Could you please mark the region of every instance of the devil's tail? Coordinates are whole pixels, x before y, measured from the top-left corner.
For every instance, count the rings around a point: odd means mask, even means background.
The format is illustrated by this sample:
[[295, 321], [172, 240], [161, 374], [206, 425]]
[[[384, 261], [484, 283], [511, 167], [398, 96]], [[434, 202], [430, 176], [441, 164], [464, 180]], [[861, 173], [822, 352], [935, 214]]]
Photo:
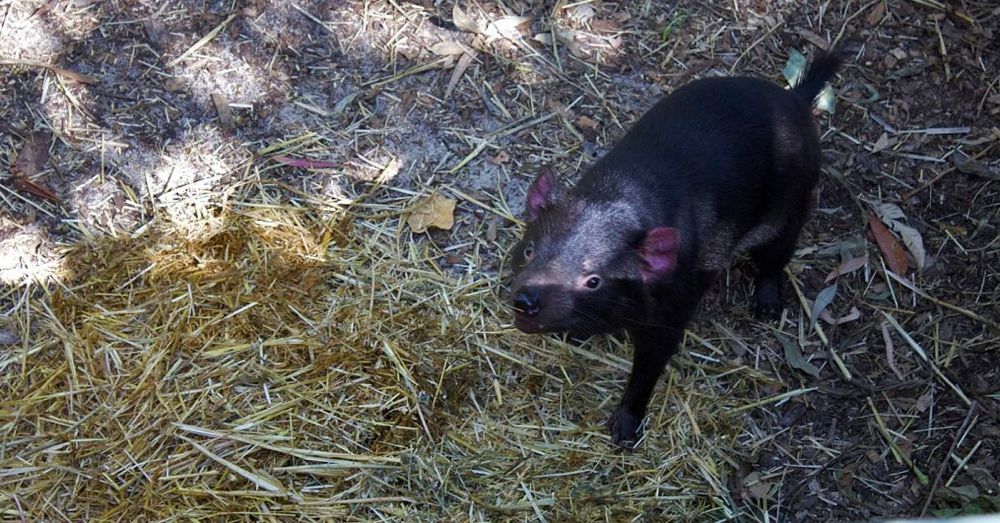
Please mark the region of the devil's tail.
[[804, 99], [811, 103], [838, 69], [842, 61], [841, 56], [835, 51], [818, 54], [809, 66], [805, 75], [801, 82], [792, 90]]

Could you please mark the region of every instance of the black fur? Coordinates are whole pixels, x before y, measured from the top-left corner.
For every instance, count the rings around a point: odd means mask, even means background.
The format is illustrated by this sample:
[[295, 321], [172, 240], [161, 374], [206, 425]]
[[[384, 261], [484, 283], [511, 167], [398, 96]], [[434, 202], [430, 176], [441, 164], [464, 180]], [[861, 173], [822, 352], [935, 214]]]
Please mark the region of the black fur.
[[[676, 90], [646, 113], [607, 155], [597, 161], [568, 193], [540, 178], [532, 190], [530, 215], [536, 216], [511, 254], [515, 273], [511, 292], [518, 328], [528, 332], [568, 332], [577, 337], [626, 329], [635, 343], [633, 367], [622, 401], [608, 423], [613, 442], [622, 445], [637, 441], [650, 395], [668, 359], [676, 352], [684, 330], [705, 290], [738, 247], [747, 248], [758, 269], [754, 310], [760, 314], [781, 314], [781, 272], [791, 257], [800, 230], [806, 218], [820, 163], [819, 139], [811, 118], [811, 102], [840, 63], [834, 54], [816, 58], [800, 86], [788, 91], [770, 82], [751, 78], [714, 78], [695, 81]], [[677, 244], [650, 242], [650, 230], [676, 230]], [[669, 269], [656, 271], [654, 262], [664, 262]]]

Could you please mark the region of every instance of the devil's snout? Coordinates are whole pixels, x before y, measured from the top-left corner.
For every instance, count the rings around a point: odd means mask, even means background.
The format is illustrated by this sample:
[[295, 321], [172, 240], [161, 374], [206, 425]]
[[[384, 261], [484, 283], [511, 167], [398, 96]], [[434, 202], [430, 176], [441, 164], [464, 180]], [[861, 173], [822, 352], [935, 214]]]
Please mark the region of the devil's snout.
[[540, 311], [540, 296], [538, 290], [531, 288], [523, 288], [515, 293], [513, 300], [514, 308], [519, 312], [530, 317], [536, 316]]

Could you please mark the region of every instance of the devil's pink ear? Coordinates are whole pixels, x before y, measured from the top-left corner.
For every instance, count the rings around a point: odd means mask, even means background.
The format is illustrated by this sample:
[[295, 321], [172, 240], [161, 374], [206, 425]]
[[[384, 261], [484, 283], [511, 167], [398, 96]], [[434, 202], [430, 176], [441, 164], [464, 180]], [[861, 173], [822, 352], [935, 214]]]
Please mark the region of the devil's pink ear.
[[677, 229], [668, 227], [659, 227], [649, 230], [638, 252], [643, 260], [642, 277], [645, 282], [650, 282], [663, 277], [670, 273], [676, 267], [679, 244], [679, 237]]
[[550, 166], [543, 166], [540, 170], [538, 175], [527, 192], [525, 208], [529, 223], [533, 221], [539, 216], [541, 210], [553, 204], [557, 198], [561, 190], [556, 174]]

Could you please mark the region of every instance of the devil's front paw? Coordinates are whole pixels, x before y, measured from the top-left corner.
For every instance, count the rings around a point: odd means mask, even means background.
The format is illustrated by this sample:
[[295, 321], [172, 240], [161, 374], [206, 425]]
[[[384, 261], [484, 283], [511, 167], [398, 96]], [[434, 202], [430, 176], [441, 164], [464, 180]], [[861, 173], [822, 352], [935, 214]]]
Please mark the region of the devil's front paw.
[[755, 317], [759, 319], [779, 319], [784, 308], [781, 293], [780, 283], [772, 279], [764, 279], [758, 283], [753, 296], [753, 312]]
[[625, 449], [634, 449], [640, 438], [642, 433], [642, 417], [627, 412], [623, 407], [619, 407], [612, 415], [608, 422], [608, 427], [613, 444]]

